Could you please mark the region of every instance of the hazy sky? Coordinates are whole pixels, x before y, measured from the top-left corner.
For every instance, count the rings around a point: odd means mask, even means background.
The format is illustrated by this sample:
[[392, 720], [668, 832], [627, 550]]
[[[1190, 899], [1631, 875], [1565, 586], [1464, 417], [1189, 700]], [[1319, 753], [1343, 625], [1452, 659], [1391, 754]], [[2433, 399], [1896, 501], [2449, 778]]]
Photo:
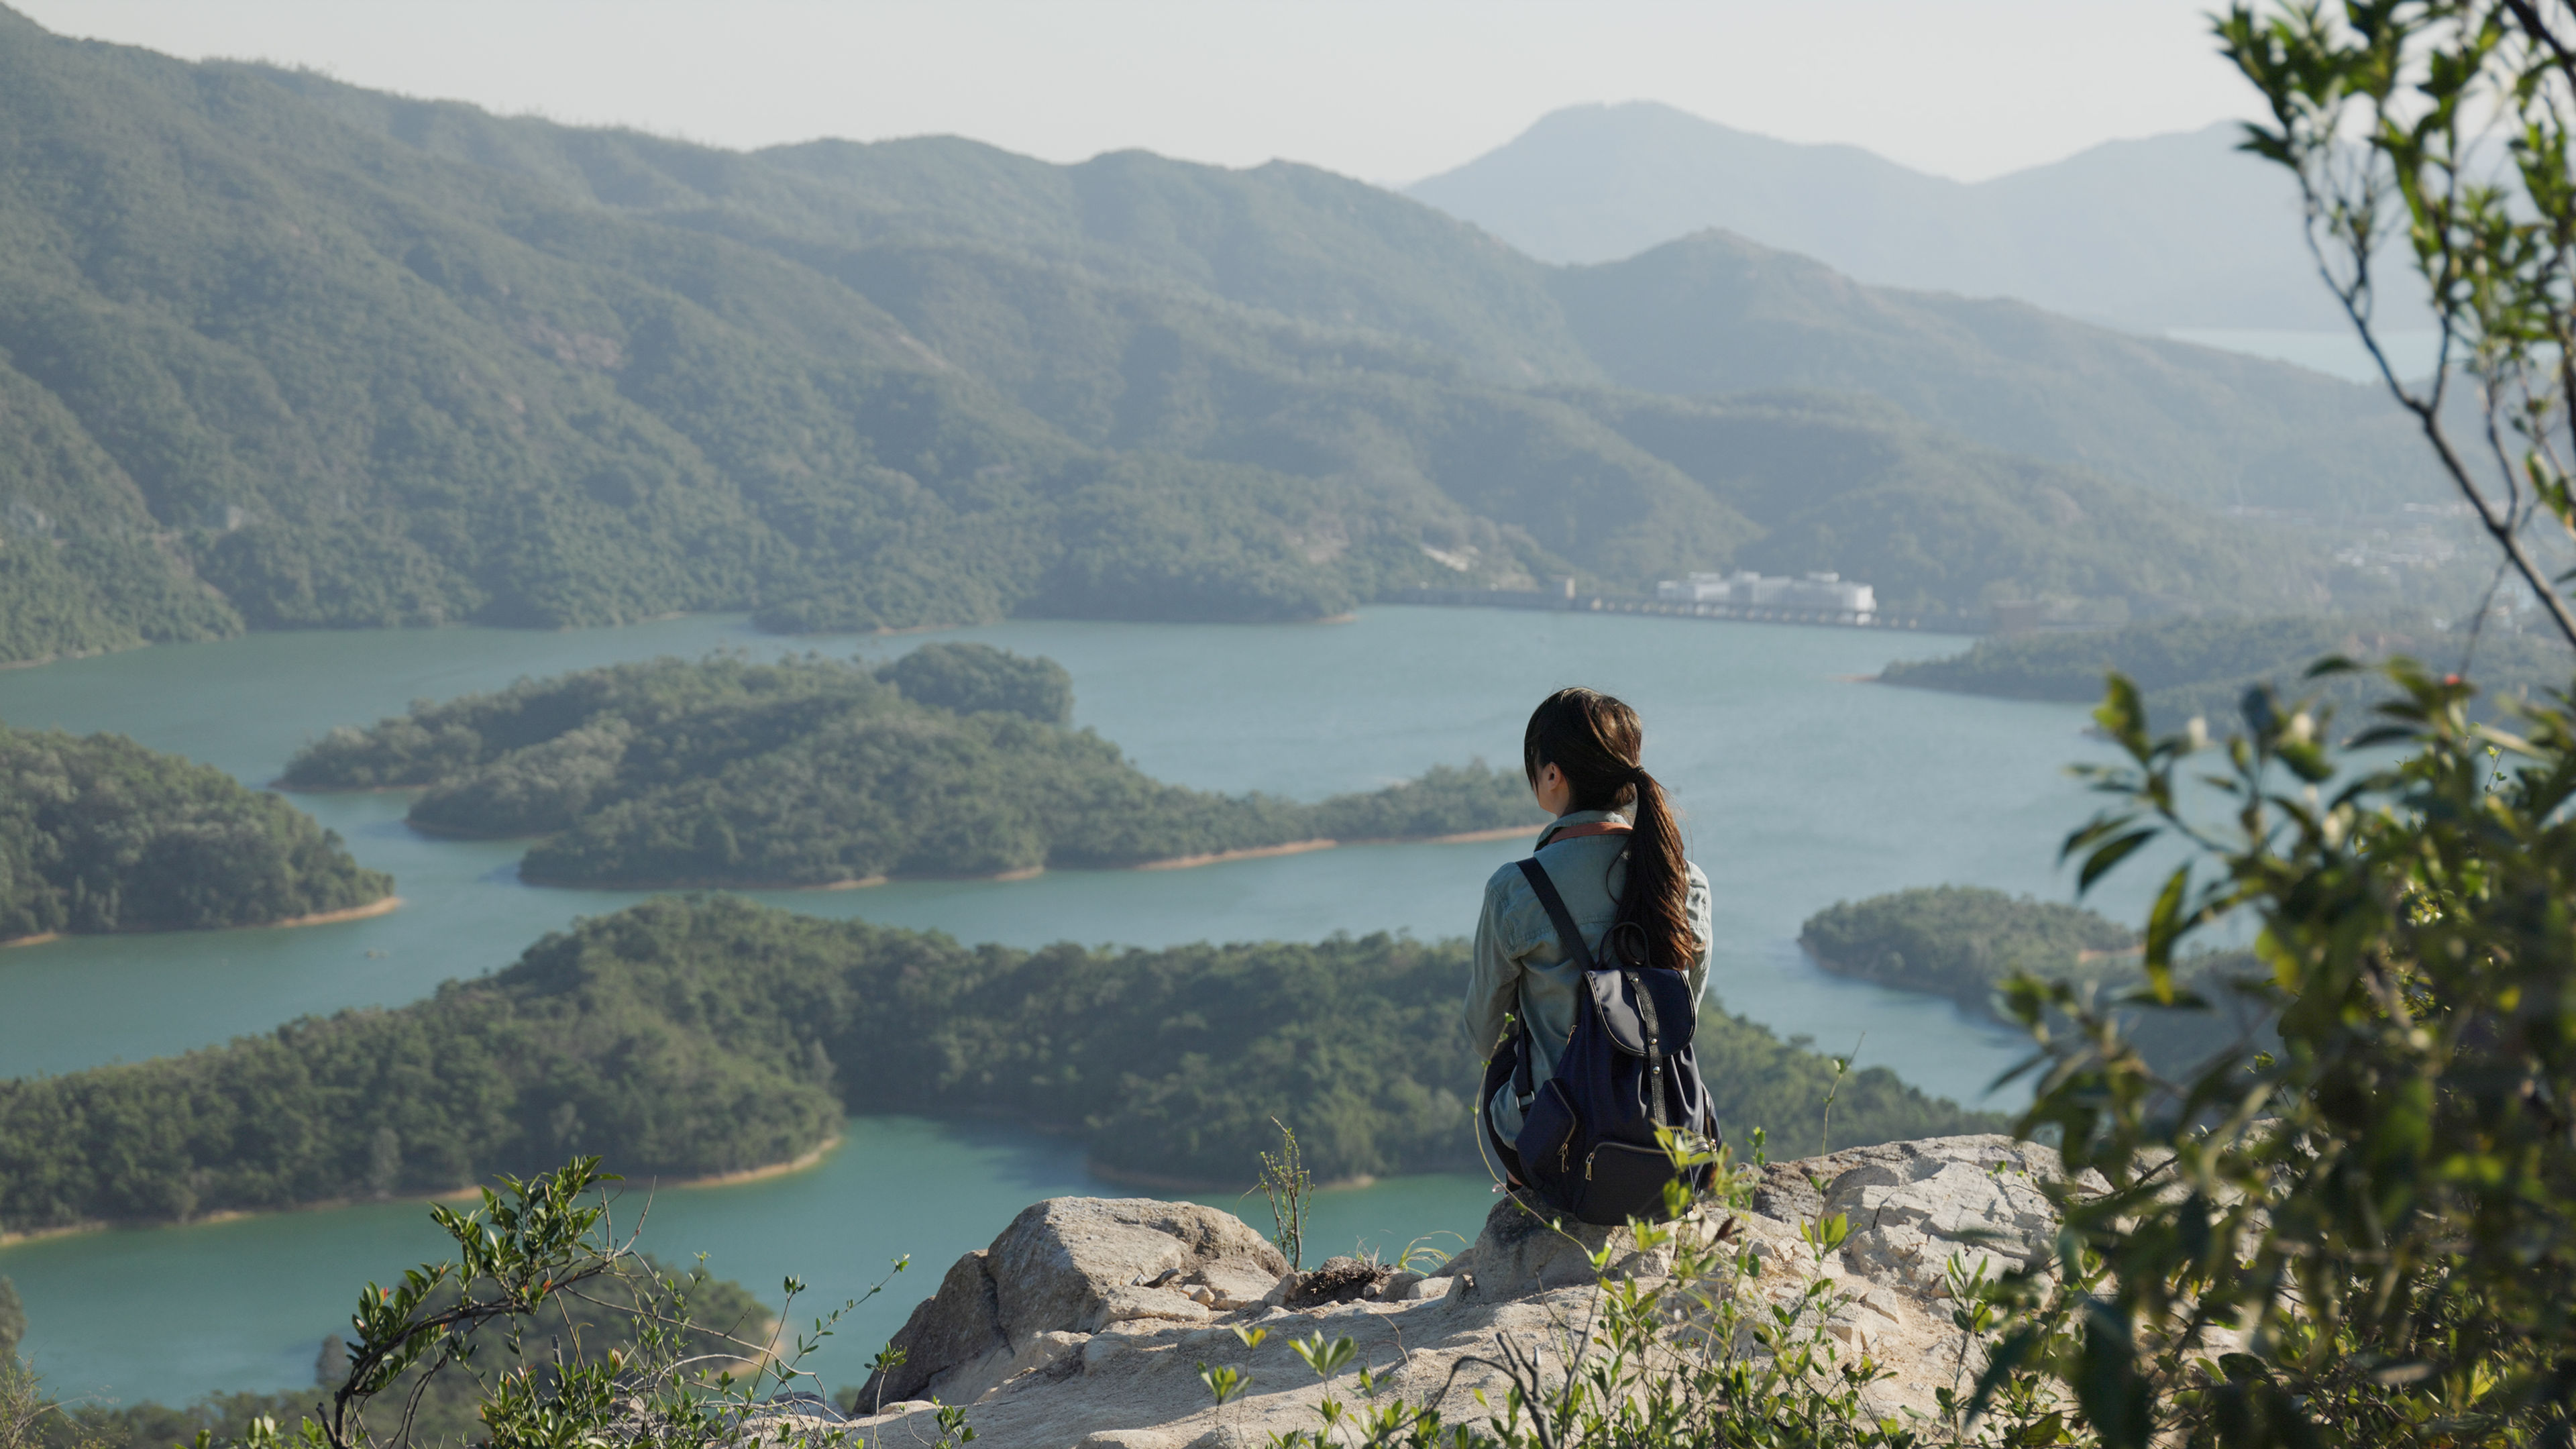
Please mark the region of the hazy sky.
[[258, 0], [5, 0], [57, 32], [138, 44], [188, 57], [247, 57], [315, 67], [352, 83], [584, 123], [616, 123], [744, 148], [827, 135], [865, 139], [952, 132], [1057, 161], [1128, 147], [1237, 166], [1285, 156], [1376, 181], [1405, 182], [1455, 165], [1510, 138], [1547, 110], [1576, 102], [1656, 99], [1731, 125], [1795, 140], [1852, 142], [1926, 171], [1972, 180], [2063, 156], [2102, 140], [2186, 129], [2245, 112], [2250, 93], [2210, 48], [2202, 0], [1267, 0]]

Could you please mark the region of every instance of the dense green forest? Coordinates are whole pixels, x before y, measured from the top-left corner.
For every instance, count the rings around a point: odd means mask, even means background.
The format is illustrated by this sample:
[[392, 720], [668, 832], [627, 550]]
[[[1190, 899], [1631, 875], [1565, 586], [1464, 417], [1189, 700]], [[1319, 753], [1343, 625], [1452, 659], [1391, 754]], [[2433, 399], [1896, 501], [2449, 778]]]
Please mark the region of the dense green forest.
[[[1913, 888], [1856, 902], [1839, 902], [1809, 918], [1801, 927], [1800, 945], [1825, 970], [1951, 999], [1972, 1010], [1991, 1013], [2001, 986], [2018, 973], [2114, 993], [2140, 984], [2136, 932], [2091, 910], [1978, 887]], [[2247, 1030], [2263, 1030], [2227, 981], [2260, 970], [2249, 952], [2204, 953], [2176, 963], [2180, 982], [2206, 999], [2207, 1009], [2139, 1009], [2124, 1014], [2129, 1034], [2151, 1060], [2173, 1071], [2187, 1070]]]
[[[440, 1190], [593, 1152], [628, 1175], [718, 1173], [789, 1160], [830, 1138], [845, 1112], [997, 1117], [1080, 1137], [1103, 1169], [1232, 1184], [1251, 1180], [1275, 1115], [1295, 1128], [1319, 1177], [1475, 1167], [1467, 1104], [1480, 1065], [1458, 1026], [1466, 947], [1386, 937], [1141, 951], [964, 947], [944, 936], [809, 918], [717, 897], [658, 899], [544, 938], [510, 968], [399, 1009], [340, 1012], [188, 1055], [0, 1084], [0, 1228], [16, 1231], [94, 1220], [174, 1221], [217, 1211]], [[1712, 1008], [1702, 1024], [1701, 1055], [1730, 1133], [1764, 1125], [1778, 1145], [1818, 1142], [1832, 1066], [1821, 1055]], [[1876, 1068], [1846, 1080], [1832, 1110], [1835, 1144], [1992, 1129], [1998, 1119], [1932, 1099]]]
[[[2368, 392], [2266, 364], [2135, 341], [2038, 314], [1970, 317], [1747, 253], [1670, 278], [1670, 257], [1560, 275], [1411, 200], [1297, 165], [1226, 171], [1126, 153], [1060, 168], [949, 139], [734, 153], [367, 93], [315, 76], [64, 40], [0, 10], [0, 177], [0, 656], [23, 658], [262, 627], [610, 623], [681, 610], [745, 609], [776, 630], [891, 628], [1020, 616], [1312, 619], [1411, 583], [1522, 585], [1557, 572], [1624, 589], [1697, 567], [1834, 568], [1875, 583], [1889, 611], [1975, 621], [1991, 597], [2060, 597], [2111, 616], [2377, 595], [2317, 545], [2202, 512], [2209, 501], [2298, 502], [2406, 487]], [[1787, 380], [1841, 393], [1704, 396]], [[1732, 363], [1674, 351], [1734, 346]]]
[[1051, 867], [1112, 867], [1301, 841], [1423, 838], [1543, 823], [1523, 780], [1476, 763], [1377, 791], [1306, 804], [1258, 794], [1232, 797], [1154, 782], [1094, 733], [1070, 729], [1071, 680], [1059, 665], [977, 644], [932, 643], [879, 670], [811, 655], [764, 666], [733, 657], [615, 665], [416, 708], [367, 730], [338, 729], [294, 758], [282, 782], [293, 788], [427, 786], [408, 817], [429, 832], [490, 837], [545, 836], [523, 859], [524, 878], [557, 885], [820, 885], [888, 876], [993, 874]]
[[0, 724], [0, 941], [41, 934], [194, 929], [261, 924], [364, 905], [391, 893], [392, 877], [357, 866], [337, 836], [275, 794], [250, 790], [219, 769], [147, 749], [123, 736], [16, 730]]
[[1071, 722], [1074, 699], [1071, 673], [1047, 657], [1028, 658], [988, 645], [940, 641], [922, 645], [875, 672], [878, 678], [894, 686], [906, 699], [925, 705], [966, 714], [992, 712], [1015, 714], [1043, 724], [1065, 725]]
[[1810, 917], [1801, 927], [1800, 944], [1825, 969], [1907, 989], [1951, 996], [1969, 1005], [1983, 1006], [1999, 982], [2018, 972], [2070, 978], [2092, 964], [2134, 952], [2138, 940], [2131, 930], [2088, 909], [1977, 887], [1914, 888], [1857, 902], [1840, 902]]
[[1891, 662], [1879, 677], [1886, 683], [2007, 697], [2093, 703], [2101, 698], [2105, 671], [2116, 670], [2134, 681], [2161, 729], [2198, 715], [2216, 726], [2235, 720], [2242, 695], [2253, 685], [2270, 682], [2290, 698], [2317, 696], [2358, 720], [2360, 707], [2389, 696], [2387, 681], [2365, 674], [2305, 679], [2306, 670], [2320, 658], [2337, 654], [2365, 664], [2405, 655], [2441, 673], [2464, 663], [2488, 695], [2532, 695], [2566, 689], [2572, 668], [2564, 645], [2552, 638], [2493, 630], [2472, 642], [2466, 633], [2411, 623], [2372, 624], [2310, 616], [2261, 618], [2174, 618], [2103, 631], [2040, 633], [1982, 639], [1961, 655], [1936, 660]]

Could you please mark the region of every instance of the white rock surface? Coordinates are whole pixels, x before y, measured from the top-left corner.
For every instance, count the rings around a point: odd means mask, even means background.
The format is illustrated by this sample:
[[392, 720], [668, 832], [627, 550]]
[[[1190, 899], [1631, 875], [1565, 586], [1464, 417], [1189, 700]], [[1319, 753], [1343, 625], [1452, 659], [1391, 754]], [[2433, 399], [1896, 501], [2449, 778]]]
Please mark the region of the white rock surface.
[[[890, 1409], [856, 1422], [871, 1445], [934, 1441], [937, 1411], [926, 1398], [966, 1404], [980, 1449], [1230, 1449], [1313, 1424], [1321, 1386], [1288, 1344], [1315, 1332], [1355, 1340], [1359, 1359], [1398, 1396], [1441, 1399], [1452, 1420], [1481, 1421], [1473, 1390], [1499, 1394], [1500, 1376], [1460, 1360], [1491, 1356], [1497, 1334], [1534, 1346], [1561, 1342], [1598, 1289], [1587, 1255], [1610, 1243], [1613, 1272], [1650, 1277], [1670, 1271], [1671, 1252], [1627, 1249], [1625, 1230], [1552, 1229], [1509, 1200], [1497, 1206], [1476, 1242], [1431, 1277], [1406, 1280], [1390, 1295], [1296, 1311], [1277, 1306], [1285, 1265], [1253, 1229], [1214, 1209], [1144, 1200], [1057, 1199], [1025, 1210], [990, 1248], [961, 1259], [897, 1337], [910, 1360], [880, 1388]], [[1732, 1234], [1762, 1265], [1743, 1290], [1775, 1304], [1795, 1301], [1818, 1275], [1835, 1280], [1826, 1332], [1895, 1369], [1872, 1393], [1876, 1408], [1931, 1410], [1934, 1392], [1979, 1368], [1949, 1317], [1942, 1276], [1952, 1256], [2002, 1267], [2046, 1250], [2054, 1223], [2037, 1183], [2059, 1170], [2052, 1152], [1997, 1135], [1890, 1144], [1771, 1167], [1748, 1212], [1692, 1219], [1689, 1230], [1711, 1232], [1732, 1215]], [[1233, 1365], [1250, 1376], [1246, 1397], [1218, 1409], [1198, 1376], [1199, 1365]], [[1819, 1263], [1800, 1227], [1842, 1213], [1852, 1229], [1841, 1252]], [[1232, 1329], [1259, 1324], [1266, 1341], [1247, 1349]]]
[[1279, 1283], [1288, 1266], [1273, 1245], [1239, 1220], [1214, 1208], [1149, 1199], [1062, 1198], [1043, 1201], [1024, 1210], [987, 1249], [968, 1254], [951, 1267], [936, 1295], [920, 1304], [891, 1342], [904, 1352], [904, 1363], [862, 1386], [862, 1404], [891, 1403], [928, 1394], [949, 1402], [967, 1402], [1020, 1371], [1013, 1367], [1034, 1340], [1049, 1333], [1093, 1334], [1118, 1323], [1206, 1323], [1216, 1310], [1191, 1298], [1189, 1289], [1200, 1286], [1234, 1304], [1257, 1300]]

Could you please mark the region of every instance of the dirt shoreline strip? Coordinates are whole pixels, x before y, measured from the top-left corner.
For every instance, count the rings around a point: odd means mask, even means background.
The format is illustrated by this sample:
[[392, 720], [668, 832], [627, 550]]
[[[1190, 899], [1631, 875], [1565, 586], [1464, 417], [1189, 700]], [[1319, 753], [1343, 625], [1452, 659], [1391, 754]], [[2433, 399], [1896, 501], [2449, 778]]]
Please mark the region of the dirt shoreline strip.
[[[895, 882], [967, 880], [1005, 882], [1033, 879], [1048, 872], [1042, 866], [988, 874], [875, 875], [829, 882], [736, 882], [697, 880], [592, 882], [560, 880], [521, 873], [521, 883], [539, 887], [631, 891], [836, 891], [871, 888]], [[1176, 870], [1253, 859], [1286, 856], [1342, 847], [1408, 844], [1459, 844], [1535, 838], [1542, 824], [1533, 824], [1426, 837], [1393, 837], [1341, 840], [1324, 838], [1156, 860], [1107, 869], [1134, 871]]]
[[813, 1149], [789, 1161], [760, 1167], [674, 1180], [651, 1179], [654, 1188], [683, 1188], [727, 1186], [766, 1180], [801, 1172], [818, 1164], [842, 1143], [842, 1136], [835, 1134]]
[[406, 903], [399, 895], [388, 895], [366, 904], [334, 911], [316, 913], [277, 921], [222, 928], [236, 930], [282, 928], [330, 924], [371, 918], [392, 913]]
[[[1260, 1190], [1258, 1182], [1245, 1187], [1239, 1180], [1221, 1181], [1160, 1174], [1105, 1165], [1094, 1159], [1086, 1159], [1085, 1169], [1094, 1176], [1113, 1184], [1172, 1192], [1213, 1194], [1241, 1189], [1242, 1195], [1249, 1197]], [[1359, 1175], [1313, 1184], [1317, 1191], [1333, 1191], [1371, 1187], [1379, 1180], [1372, 1173]]]
[[[440, 1202], [479, 1201], [480, 1186], [465, 1186], [419, 1194], [398, 1194], [382, 1199], [337, 1198], [273, 1208], [219, 1210], [179, 1222], [90, 1220], [62, 1226], [16, 1231], [0, 1231], [0, 1248], [47, 1239], [120, 1229], [141, 1230], [170, 1227], [210, 1225], [285, 1214], [328, 1211], [383, 1202]], [[758, 1181], [796, 1173], [817, 1165], [844, 1140], [837, 1133], [817, 1147], [788, 1162], [737, 1171], [684, 1178], [646, 1180], [649, 1190], [721, 1186]]]
[[1320, 838], [1272, 845], [1175, 857], [1140, 863], [1123, 868], [1136, 871], [1160, 871], [1186, 869], [1232, 861], [1286, 856], [1336, 848], [1341, 842], [1331, 839]]
[[[359, 906], [266, 922], [257, 922], [201, 929], [212, 929], [233, 931], [275, 929], [330, 924], [371, 918], [391, 913], [406, 904], [399, 895], [389, 895]], [[43, 944], [65, 938], [63, 932], [47, 932], [0, 940], [0, 949]], [[172, 935], [180, 931], [135, 931], [102, 933], [112, 935]]]

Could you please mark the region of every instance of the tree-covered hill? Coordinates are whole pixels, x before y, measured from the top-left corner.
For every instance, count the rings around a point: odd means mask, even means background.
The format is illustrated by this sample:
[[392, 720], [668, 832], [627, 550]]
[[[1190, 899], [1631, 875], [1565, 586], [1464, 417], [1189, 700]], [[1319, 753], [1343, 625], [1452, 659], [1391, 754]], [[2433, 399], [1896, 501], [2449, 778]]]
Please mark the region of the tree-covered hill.
[[[29, 396], [0, 429], [31, 461], [0, 502], [0, 534], [65, 544], [59, 557], [100, 596], [132, 591], [125, 566], [80, 568], [110, 545], [203, 577], [254, 627], [420, 623], [468, 617], [520, 624], [608, 622], [682, 609], [758, 606], [787, 622], [859, 626], [963, 621], [1017, 611], [1305, 618], [1346, 608], [1392, 559], [1416, 576], [1440, 570], [1409, 537], [1389, 543], [1346, 486], [1160, 454], [1084, 448], [944, 362], [857, 292], [797, 262], [725, 238], [557, 201], [524, 178], [446, 162], [331, 120], [264, 74], [52, 39], [17, 17], [0, 17], [0, 277], [0, 388]], [[1339, 507], [1352, 515], [1328, 559], [1296, 541], [1310, 514]], [[183, 618], [142, 633], [177, 638]]]
[[1116, 867], [1316, 840], [1419, 839], [1543, 823], [1523, 780], [1476, 763], [1377, 791], [1306, 804], [1257, 794], [1231, 797], [1154, 782], [1093, 732], [1069, 728], [1071, 682], [1060, 666], [977, 644], [932, 643], [880, 670], [812, 656], [759, 666], [734, 657], [615, 665], [416, 708], [366, 730], [337, 729], [292, 760], [282, 783], [294, 788], [426, 787], [408, 817], [424, 831], [486, 837], [545, 836], [523, 858], [523, 877], [544, 884], [660, 886], [816, 886], [909, 875], [987, 875], [1066, 867]]
[[[2091, 469], [2197, 502], [2327, 508], [2423, 497], [2408, 423], [2378, 391], [2290, 366], [2100, 327], [2017, 303], [1859, 283], [1806, 256], [1705, 229], [1604, 266], [1549, 267], [1440, 212], [1350, 179], [1281, 161], [1239, 172], [1128, 152], [1057, 167], [949, 136], [866, 144], [829, 140], [735, 155], [624, 133], [586, 132], [439, 103], [384, 97], [301, 75], [289, 80], [357, 121], [435, 153], [518, 169], [572, 196], [781, 248], [852, 248], [851, 284], [916, 327], [950, 302], [907, 269], [973, 241], [983, 254], [1034, 254], [1106, 282], [1221, 299], [1336, 333], [1356, 327], [1453, 358], [1475, 378], [1512, 385], [1609, 382], [1686, 397], [1798, 387], [1872, 394], [1988, 446]], [[2192, 154], [2237, 178], [2252, 165], [2202, 136]], [[2144, 184], [2174, 185], [2174, 165]], [[2302, 281], [2309, 264], [2286, 244]]]
[[391, 893], [392, 877], [358, 866], [335, 835], [275, 794], [250, 790], [219, 769], [149, 750], [125, 737], [0, 728], [0, 941], [46, 934], [196, 929], [264, 924], [368, 905]]
[[[2046, 428], [1979, 445], [1868, 403], [1668, 403], [1683, 410], [1762, 413], [1767, 454], [1657, 452], [1619, 424], [1660, 404], [1602, 388], [1663, 345], [1587, 319], [1577, 284], [1416, 202], [1296, 165], [1229, 171], [1127, 153], [1060, 168], [963, 142], [829, 143], [743, 154], [374, 95], [311, 76], [63, 40], [0, 10], [0, 657], [23, 658], [260, 628], [484, 622], [550, 626], [739, 607], [776, 630], [896, 628], [1024, 615], [1261, 620], [1321, 617], [1404, 584], [1520, 585], [1560, 571], [1612, 589], [1740, 563], [1876, 570], [1888, 607], [1957, 620], [2061, 578], [2113, 611], [2152, 612], [2173, 598], [2249, 610], [2334, 586], [2317, 550], [2240, 526], [2224, 534], [2147, 494], [2208, 495], [2202, 451], [2236, 447], [2293, 494], [2315, 458], [2343, 467], [2357, 423], [2314, 399], [2258, 438], [2245, 407], [2185, 426], [2122, 399], [2135, 379], [2088, 366], [2110, 335], [2062, 327], [2044, 373], [1977, 360], [2010, 339], [1928, 328], [1908, 365], [1992, 382], [1995, 417], [2045, 414]], [[1800, 376], [1803, 335], [1691, 326], [1741, 342], [1763, 387]], [[1992, 453], [1996, 442], [2060, 449], [2091, 472]], [[2242, 388], [2175, 353], [2200, 399]]]
[[[175, 1058], [0, 1084], [0, 1229], [15, 1231], [93, 1220], [151, 1220], [439, 1189], [595, 1152], [627, 1175], [732, 1171], [789, 1160], [829, 1138], [846, 1112], [998, 1117], [1080, 1137], [1105, 1168], [1235, 1185], [1252, 1179], [1274, 1115], [1294, 1127], [1319, 1177], [1476, 1166], [1466, 1102], [1481, 1068], [1457, 1021], [1466, 947], [1385, 937], [1143, 951], [962, 947], [944, 936], [796, 916], [731, 899], [661, 899], [548, 936], [509, 969], [398, 1010], [346, 1012]], [[1703, 1016], [1701, 1056], [1730, 1133], [1766, 1126], [1774, 1143], [1817, 1141], [1834, 1072], [1825, 1058], [1712, 1008]], [[1831, 1107], [1835, 1146], [1993, 1127], [1997, 1119], [1930, 1098], [1876, 1068], [1845, 1081]]]
[[1559, 270], [1550, 278], [1577, 335], [1615, 381], [1634, 389], [1697, 396], [1790, 387], [1870, 395], [1893, 402], [1918, 419], [2012, 453], [2069, 464], [2205, 507], [2380, 508], [2440, 496], [2410, 425], [2379, 391], [2264, 360], [2080, 323], [2016, 301], [1862, 286], [1819, 263], [1715, 231], [1685, 237], [1621, 262]]

